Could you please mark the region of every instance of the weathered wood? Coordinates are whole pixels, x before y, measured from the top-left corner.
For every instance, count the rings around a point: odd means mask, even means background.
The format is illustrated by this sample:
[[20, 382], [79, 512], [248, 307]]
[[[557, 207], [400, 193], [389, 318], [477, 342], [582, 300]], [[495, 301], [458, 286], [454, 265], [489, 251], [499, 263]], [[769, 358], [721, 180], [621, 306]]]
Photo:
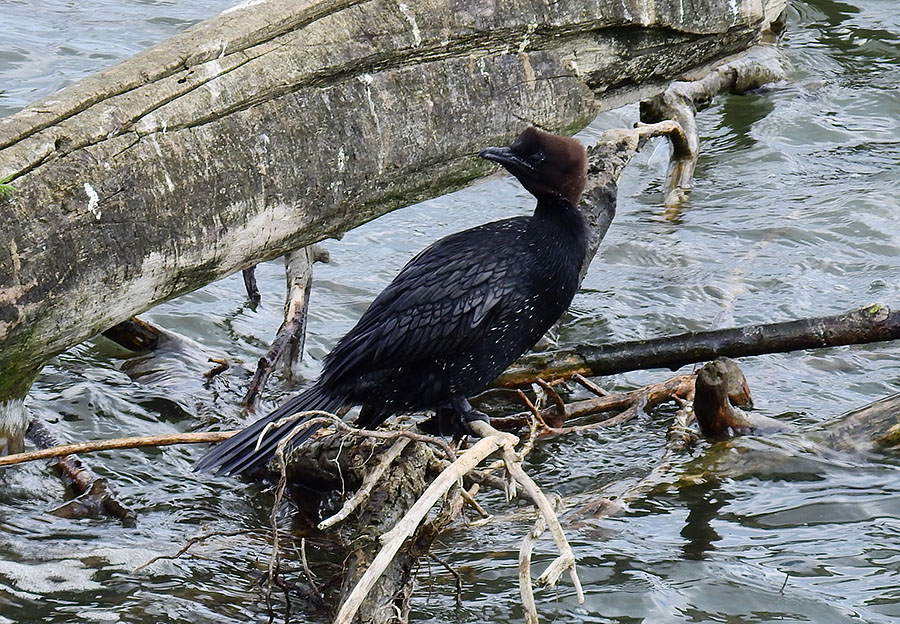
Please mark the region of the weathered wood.
[[[329, 529], [329, 536], [336, 542], [332, 549], [344, 565], [339, 591], [331, 598], [333, 603], [342, 603], [365, 573], [381, 549], [380, 538], [397, 524], [425, 491], [436, 474], [433, 451], [425, 444], [413, 443], [406, 446], [365, 502], [356, 508], [346, 520]], [[294, 502], [302, 512], [307, 510], [316, 524], [323, 499], [333, 504], [335, 495], [350, 496], [364, 481], [368, 471], [380, 461], [380, 457], [392, 446], [392, 441], [367, 438], [347, 438], [339, 433], [319, 438], [290, 454], [287, 463], [287, 474]], [[361, 606], [358, 621], [378, 624], [397, 621], [395, 614], [408, 612], [412, 589], [412, 578], [418, 558], [427, 551], [440, 530], [452, 519], [452, 514], [441, 514], [429, 523], [423, 523], [407, 543], [407, 548], [394, 559], [386, 572], [374, 585]]]
[[[546, 432], [555, 434], [590, 428], [610, 427], [625, 422], [641, 412], [649, 412], [665, 402], [671, 401], [676, 397], [686, 400], [694, 391], [694, 375], [679, 375], [664, 381], [646, 386], [632, 391], [575, 401], [564, 405], [564, 413], [560, 415], [558, 425]], [[531, 413], [521, 412], [507, 416], [491, 419], [492, 426], [502, 430], [513, 430], [528, 426]], [[618, 414], [600, 422], [585, 426], [564, 426], [565, 421], [606, 412], [620, 412]], [[556, 406], [543, 408], [539, 413], [545, 422], [555, 413]]]
[[[312, 245], [286, 254], [285, 261], [287, 284], [287, 295], [285, 305], [284, 321], [278, 330], [266, 355], [260, 358], [255, 372], [242, 401], [243, 410], [250, 414], [256, 413], [263, 387], [280, 360], [286, 378], [291, 381], [296, 381], [299, 377], [298, 366], [302, 356], [305, 339], [307, 316], [313, 271], [313, 263], [318, 262], [327, 262], [329, 257], [327, 250], [319, 245]], [[259, 291], [256, 295], [256, 303], [259, 303]], [[248, 270], [244, 270], [246, 284]]]
[[528, 122], [555, 131], [573, 131], [584, 126], [600, 108], [632, 98], [686, 71], [750, 46], [785, 3], [781, 0], [700, 0], [688, 11], [664, 0], [547, 3], [540, 0], [489, 3], [472, 0], [306, 0], [267, 0], [231, 10], [0, 121], [0, 175], [15, 191], [0, 199], [5, 217], [0, 227], [0, 400], [24, 396], [32, 377], [49, 357], [151, 306], [261, 261], [344, 231], [392, 209], [460, 187], [491, 169], [472, 155], [483, 145], [505, 143]]
[[25, 462], [107, 450], [165, 446], [170, 445], [194, 443], [213, 443], [222, 441], [234, 435], [239, 431], [226, 431], [192, 432], [146, 436], [138, 436], [52, 446], [38, 450], [18, 453], [0, 457], [0, 467], [14, 465]]
[[756, 325], [701, 332], [694, 332], [654, 339], [603, 345], [583, 345], [575, 349], [528, 355], [520, 359], [495, 381], [495, 385], [508, 387], [530, 383], [538, 376], [549, 378], [568, 377], [577, 373], [586, 376], [609, 375], [632, 370], [655, 368], [670, 368], [674, 370], [684, 365], [711, 360], [721, 356], [739, 357], [854, 344], [860, 344], [900, 339], [900, 312], [876, 304], [841, 315], [811, 318], [779, 323]]
[[261, 295], [258, 288], [255, 272], [255, 265], [242, 270], [242, 276], [249, 301], [250, 301], [251, 308], [255, 309], [261, 301]]
[[664, 92], [640, 102], [641, 122], [656, 123], [667, 119], [676, 120], [684, 131], [685, 141], [673, 144], [674, 153], [669, 164], [664, 192], [667, 217], [674, 218], [686, 196], [686, 190], [690, 188], [694, 170], [699, 154], [699, 137], [695, 117], [696, 112], [708, 106], [715, 95], [724, 92], [742, 94], [766, 84], [784, 80], [788, 71], [788, 64], [776, 46], [756, 46], [747, 54], [729, 63], [722, 64], [701, 79], [694, 81], [677, 81], [668, 86]]

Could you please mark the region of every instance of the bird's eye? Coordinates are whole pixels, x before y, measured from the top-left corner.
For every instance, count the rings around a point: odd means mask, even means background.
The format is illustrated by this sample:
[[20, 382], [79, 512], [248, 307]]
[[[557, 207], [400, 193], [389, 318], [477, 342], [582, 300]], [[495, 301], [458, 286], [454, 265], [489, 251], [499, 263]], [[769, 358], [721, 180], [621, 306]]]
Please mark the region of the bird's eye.
[[542, 151], [538, 151], [531, 154], [527, 159], [533, 164], [539, 164], [545, 160], [545, 156]]

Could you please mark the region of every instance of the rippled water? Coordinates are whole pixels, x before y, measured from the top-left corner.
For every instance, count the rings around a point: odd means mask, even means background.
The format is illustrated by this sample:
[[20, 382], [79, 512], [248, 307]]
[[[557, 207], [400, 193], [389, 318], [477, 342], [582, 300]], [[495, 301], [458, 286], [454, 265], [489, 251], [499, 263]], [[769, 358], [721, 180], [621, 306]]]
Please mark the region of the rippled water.
[[[900, 91], [900, 20], [893, 0], [792, 2], [783, 47], [796, 68], [790, 83], [745, 97], [722, 97], [698, 117], [703, 151], [689, 202], [675, 221], [664, 219], [659, 203], [666, 148], [647, 148], [622, 178], [618, 215], [564, 325], [562, 343], [632, 339], [680, 331], [842, 312], [874, 300], [900, 306]], [[770, 441], [740, 441], [733, 449], [756, 451], [756, 464], [711, 473], [705, 483], [679, 489], [660, 488], [632, 505], [626, 513], [571, 529], [587, 597], [579, 608], [569, 585], [537, 594], [540, 614], [559, 622], [894, 622], [900, 618], [900, 477], [896, 455], [816, 454], [794, 434]], [[260, 622], [268, 619], [258, 586], [268, 549], [259, 537], [220, 538], [195, 549], [195, 557], [134, 570], [155, 555], [174, 552], [195, 534], [265, 526], [268, 496], [237, 482], [193, 475], [190, 464], [202, 450], [182, 448], [102, 453], [88, 459], [97, 472], [111, 476], [121, 497], [140, 517], [134, 530], [96, 519], [74, 522], [46, 515], [64, 494], [57, 480], [38, 463], [0, 473], [0, 622]], [[5, 2], [0, 11], [0, 116], [228, 6], [229, 2]], [[411, 255], [439, 236], [480, 222], [528, 211], [531, 201], [512, 181], [498, 180], [383, 217], [327, 245], [334, 261], [316, 272], [304, 375], [315, 376], [320, 359]], [[135, 383], [103, 344], [84, 344], [55, 359], [37, 382], [29, 406], [71, 440], [190, 430], [200, 420], [232, 419], [238, 389], [223, 382], [194, 396], [186, 375], [170, 372], [171, 389]], [[900, 346], [883, 344], [749, 358], [741, 361], [761, 412], [813, 429], [842, 412], [900, 390]], [[515, 555], [528, 518], [519, 517], [447, 535], [437, 553], [457, 567], [464, 581], [464, 607], [455, 607], [451, 577], [439, 567], [421, 570], [414, 621], [520, 622]], [[261, 356], [279, 321], [282, 278], [278, 262], [258, 268], [265, 303], [255, 312], [245, 304], [240, 276], [231, 277], [147, 313], [148, 318], [248, 363]], [[530, 471], [548, 488], [583, 501], [601, 484], [643, 476], [660, 457], [667, 416], [663, 415], [616, 429], [548, 441], [533, 455]], [[630, 126], [638, 115], [635, 106], [603, 114], [583, 136], [588, 141], [604, 128]], [[644, 371], [602, 380], [607, 387], [631, 387], [666, 377], [668, 371]], [[542, 543], [536, 570], [552, 556], [552, 546]], [[724, 449], [704, 446], [695, 461]], [[490, 498], [490, 509], [502, 515], [507, 506]], [[688, 457], [671, 472], [690, 469]]]

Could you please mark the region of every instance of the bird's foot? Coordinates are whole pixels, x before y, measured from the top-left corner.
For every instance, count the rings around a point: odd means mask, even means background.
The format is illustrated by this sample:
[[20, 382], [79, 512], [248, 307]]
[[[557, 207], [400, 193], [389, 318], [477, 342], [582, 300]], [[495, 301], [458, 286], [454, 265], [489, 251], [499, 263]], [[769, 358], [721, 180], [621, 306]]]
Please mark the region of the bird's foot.
[[431, 435], [449, 437], [462, 437], [468, 433], [465, 428], [461, 425], [461, 419], [456, 410], [450, 405], [445, 405], [437, 408], [433, 416], [418, 423], [418, 428], [425, 433]]
[[419, 422], [418, 426], [424, 432], [431, 435], [451, 436], [455, 437], [467, 435], [476, 435], [468, 423], [476, 421], [491, 423], [488, 415], [472, 407], [466, 399], [452, 401], [445, 405], [440, 406], [432, 417], [426, 420]]

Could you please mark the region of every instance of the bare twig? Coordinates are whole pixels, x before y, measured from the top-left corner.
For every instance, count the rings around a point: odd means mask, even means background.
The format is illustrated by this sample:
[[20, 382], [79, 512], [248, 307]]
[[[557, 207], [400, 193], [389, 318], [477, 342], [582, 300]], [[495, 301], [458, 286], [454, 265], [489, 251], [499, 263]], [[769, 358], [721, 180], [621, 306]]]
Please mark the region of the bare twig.
[[192, 537], [174, 554], [169, 554], [159, 555], [154, 557], [137, 567], [134, 571], [138, 572], [161, 560], [174, 560], [179, 558], [185, 554], [195, 545], [216, 537], [233, 537], [251, 534], [260, 534], [264, 532], [259, 529], [243, 529], [239, 530], [226, 532], [222, 531], [215, 531]]
[[540, 434], [546, 431], [552, 431], [543, 420], [540, 411], [529, 399], [523, 392], [519, 391], [520, 396], [530, 410], [532, 417], [528, 422], [529, 428], [529, 434], [518, 455], [523, 458], [529, 454], [533, 448], [536, 441]]
[[280, 442], [285, 444], [294, 434], [316, 425], [329, 425], [344, 433], [359, 437], [389, 440], [395, 440], [400, 437], [404, 437], [440, 448], [448, 459], [455, 460], [456, 454], [452, 447], [443, 439], [438, 437], [417, 433], [409, 429], [371, 430], [357, 428], [349, 425], [333, 414], [319, 410], [311, 410], [294, 414], [283, 418], [276, 422], [268, 424], [259, 435], [259, 441], [262, 441], [271, 429], [289, 425], [299, 420], [309, 418], [294, 432]]
[[[493, 475], [487, 470], [471, 470], [465, 477], [464, 481], [472, 482], [475, 484], [482, 484], [491, 487], [500, 491], [505, 491], [506, 487], [505, 481]], [[523, 497], [530, 502], [534, 502], [527, 498], [527, 494], [523, 493]], [[502, 467], [502, 462], [500, 462], [497, 467]]]
[[550, 428], [545, 421], [543, 416], [540, 411], [523, 391], [517, 389], [517, 394], [526, 406], [533, 417], [533, 421], [534, 421], [544, 428]]
[[602, 388], [587, 378], [576, 372], [571, 378], [588, 390], [601, 397], [610, 396], [611, 393]]
[[534, 544], [546, 529], [546, 523], [543, 517], [539, 514], [534, 526], [526, 535], [519, 550], [519, 579], [521, 600], [526, 624], [538, 624], [539, 620], [533, 590], [531, 574], [531, 555]]
[[462, 596], [463, 584], [461, 575], [445, 560], [430, 552], [428, 557], [443, 567], [454, 577], [456, 586], [456, 601], [457, 607], [462, 607], [463, 601]]
[[650, 401], [650, 392], [645, 388], [635, 391], [633, 403], [625, 410], [614, 416], [599, 422], [560, 428], [556, 432], [561, 434], [591, 430], [599, 428], [606, 428], [618, 425], [629, 421], [641, 414], [646, 414]]
[[582, 506], [573, 516], [589, 516], [595, 520], [612, 515], [622, 510], [631, 502], [642, 496], [662, 481], [662, 475], [670, 469], [675, 458], [690, 449], [697, 440], [698, 435], [688, 427], [693, 417], [689, 404], [685, 401], [676, 413], [673, 423], [667, 430], [666, 439], [666, 451], [650, 472], [637, 482], [626, 489], [613, 499], [605, 497]]
[[309, 566], [306, 551], [306, 539], [305, 537], [301, 539], [300, 547], [301, 561], [303, 570], [308, 582], [318, 598], [324, 602], [323, 595]]
[[230, 364], [228, 360], [224, 358], [208, 358], [209, 362], [216, 365], [208, 371], [204, 373], [204, 377], [209, 380], [225, 371], [229, 368]]
[[[272, 609], [271, 604], [272, 586], [280, 586], [277, 579], [280, 566], [280, 550], [278, 524], [278, 510], [281, 504], [287, 484], [286, 463], [284, 459], [284, 451], [291, 437], [290, 435], [280, 441], [276, 448], [275, 455], [275, 463], [279, 469], [279, 479], [275, 489], [275, 495], [269, 514], [272, 540], [272, 548], [267, 569], [266, 602], [271, 617]], [[286, 623], [290, 618], [290, 602], [286, 593], [286, 608], [287, 612], [285, 618]], [[297, 433], [295, 429], [292, 433]]]
[[[574, 554], [550, 502], [537, 485], [521, 467], [521, 460], [514, 451], [513, 443], [508, 436], [501, 447], [503, 460], [510, 475], [521, 488], [535, 501], [549, 528], [560, 554], [538, 579], [539, 583], [549, 587], [554, 586], [560, 576], [568, 570], [580, 604], [584, 602], [582, 587], [576, 571]], [[483, 440], [494, 438], [500, 433], [485, 422], [475, 421], [469, 425], [477, 435], [486, 436]]]
[[135, 526], [137, 517], [134, 511], [120, 503], [115, 496], [107, 479], [102, 477], [92, 479], [88, 488], [81, 494], [48, 512], [52, 515], [63, 518], [78, 519], [97, 516], [101, 513], [120, 520], [124, 526], [129, 527]]
[[[691, 375], [679, 375], [667, 380], [628, 392], [614, 394], [577, 401], [565, 405], [567, 420], [605, 412], [622, 411], [620, 414], [599, 422], [575, 427], [563, 427], [556, 429], [546, 427], [541, 433], [545, 435], [551, 433], [562, 433], [614, 426], [628, 420], [637, 414], [636, 410], [630, 409], [641, 403], [641, 409], [651, 409], [662, 403], [687, 397], [693, 392], [695, 376]], [[528, 424], [530, 416], [534, 416], [534, 407], [526, 400], [530, 410], [507, 417], [492, 419], [492, 426], [502, 430], [511, 430]], [[543, 410], [538, 418], [546, 418]]]
[[565, 421], [567, 416], [565, 403], [560, 395], [551, 385], [541, 378], [537, 378], [536, 382], [548, 395], [554, 403], [556, 409], [551, 420], [545, 414], [545, 421], [552, 427], [560, 427]]
[[[545, 517], [539, 514], [533, 527], [524, 537], [519, 553], [519, 570], [520, 592], [525, 616], [526, 624], [538, 624], [539, 621], [532, 587], [531, 570], [531, 557], [534, 545], [547, 528]], [[554, 512], [558, 512], [562, 505], [562, 501], [558, 496], [554, 496], [552, 502]]]
[[477, 501], [474, 497], [478, 489], [478, 484], [474, 484], [471, 490], [466, 491], [463, 487], [460, 493], [464, 501], [476, 510], [482, 518], [477, 522], [483, 522], [491, 519], [493, 516], [486, 511]]
[[238, 433], [238, 431], [220, 431], [218, 432], [194, 432], [148, 436], [128, 437], [62, 445], [40, 450], [21, 453], [0, 457], [0, 467], [13, 465], [25, 462], [63, 456], [75, 453], [86, 453], [106, 450], [164, 446], [169, 445], [217, 442], [227, 439]]

